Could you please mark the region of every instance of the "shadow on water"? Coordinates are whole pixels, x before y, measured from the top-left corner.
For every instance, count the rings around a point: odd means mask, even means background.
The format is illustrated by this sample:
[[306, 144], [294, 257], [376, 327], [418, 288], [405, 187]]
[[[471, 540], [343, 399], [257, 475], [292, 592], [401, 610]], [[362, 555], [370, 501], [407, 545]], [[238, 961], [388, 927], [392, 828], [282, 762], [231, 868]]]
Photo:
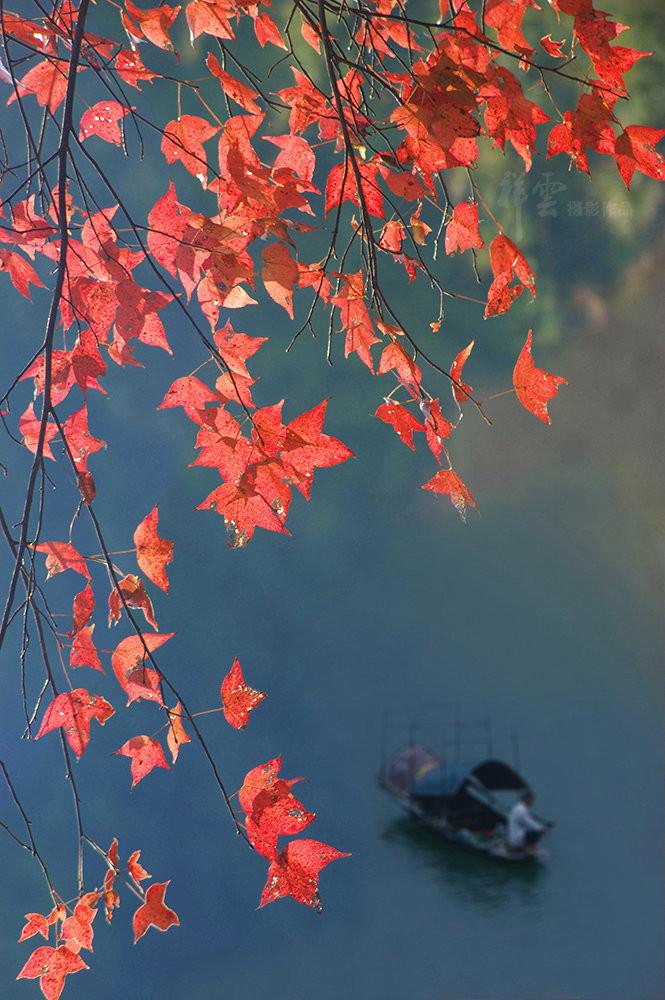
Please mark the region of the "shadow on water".
[[381, 835], [384, 841], [405, 848], [418, 859], [421, 865], [436, 873], [446, 890], [450, 890], [461, 900], [482, 911], [491, 912], [515, 905], [527, 909], [538, 907], [548, 873], [545, 863], [539, 861], [522, 863], [501, 861], [475, 852], [460, 845], [448, 842], [410, 817], [401, 817], [390, 823]]

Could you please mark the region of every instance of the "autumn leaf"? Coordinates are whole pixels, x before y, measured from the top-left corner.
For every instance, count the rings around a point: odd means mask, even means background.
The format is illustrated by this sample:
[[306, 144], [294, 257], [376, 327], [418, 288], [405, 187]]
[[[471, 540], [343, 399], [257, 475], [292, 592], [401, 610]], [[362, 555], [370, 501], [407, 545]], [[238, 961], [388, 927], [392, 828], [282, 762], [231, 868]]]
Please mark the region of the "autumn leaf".
[[136, 574], [129, 574], [118, 581], [118, 586], [111, 591], [108, 601], [109, 607], [108, 623], [109, 627], [120, 620], [123, 608], [123, 598], [129, 608], [142, 610], [147, 623], [157, 630], [158, 626], [155, 619], [152, 601], [146, 592], [144, 583]]
[[91, 720], [96, 719], [102, 726], [114, 713], [114, 709], [102, 696], [90, 694], [85, 688], [78, 688], [57, 695], [45, 711], [36, 739], [61, 727], [68, 742], [76, 757], [81, 757], [89, 742]]
[[485, 244], [479, 232], [478, 205], [473, 201], [466, 201], [457, 204], [453, 210], [452, 216], [446, 228], [445, 241], [445, 254], [450, 254], [471, 249], [483, 249]]
[[27, 978], [31, 979], [40, 978], [40, 988], [46, 1000], [59, 1000], [68, 975], [89, 968], [79, 955], [64, 944], [56, 948], [49, 946], [42, 946], [33, 952], [17, 976], [17, 979]]
[[145, 665], [149, 660], [148, 655], [158, 648], [171, 638], [174, 633], [162, 634], [132, 635], [120, 641], [112, 655], [112, 667], [118, 681], [128, 696], [128, 704], [134, 701], [143, 699], [163, 704], [160, 688], [160, 674], [153, 668]]
[[333, 861], [350, 855], [318, 841], [305, 839], [291, 841], [270, 865], [259, 906], [262, 907], [279, 899], [289, 896], [298, 902], [318, 910], [322, 908], [318, 887], [320, 871]]
[[129, 875], [135, 882], [139, 883], [144, 880], [152, 878], [150, 875], [139, 861], [141, 853], [139, 849], [130, 854], [127, 863], [127, 867]]
[[207, 183], [208, 169], [208, 162], [203, 144], [211, 138], [219, 131], [219, 127], [198, 116], [183, 114], [178, 119], [170, 121], [165, 127], [161, 148], [167, 163], [181, 162], [187, 171], [200, 180], [204, 187]]
[[178, 926], [180, 922], [177, 913], [165, 905], [164, 898], [170, 881], [160, 883], [153, 883], [147, 889], [144, 903], [135, 911], [132, 921], [134, 936], [134, 945], [143, 936], [151, 926], [163, 932], [167, 930], [172, 926]]
[[21, 943], [39, 933], [44, 938], [48, 940], [50, 923], [46, 916], [38, 913], [25, 913], [26, 923], [17, 942]]
[[120, 146], [122, 142], [121, 120], [133, 109], [114, 100], [98, 102], [85, 111], [81, 118], [79, 133], [79, 140], [84, 141], [93, 135], [107, 142]]
[[462, 381], [462, 373], [464, 366], [470, 355], [476, 340], [472, 340], [463, 351], [458, 354], [451, 365], [450, 374], [452, 382], [452, 390], [454, 398], [459, 405], [465, 402], [471, 397], [474, 388]]
[[94, 594], [91, 585], [87, 584], [84, 590], [75, 595], [73, 602], [73, 633], [77, 632], [89, 623], [91, 617], [94, 610], [95, 604]]
[[452, 469], [442, 469], [421, 488], [437, 493], [448, 495], [452, 504], [458, 512], [463, 521], [465, 521], [468, 507], [476, 509], [477, 505], [473, 496], [466, 486]]
[[[20, 418], [19, 423], [19, 430], [26, 448], [36, 455], [39, 442], [41, 419], [36, 416], [33, 405], [31, 402]], [[46, 423], [42, 449], [42, 455], [54, 461], [54, 457], [50, 448], [50, 443], [58, 433], [57, 425], [49, 418]]]
[[556, 394], [560, 385], [567, 384], [567, 379], [561, 376], [557, 376], [535, 366], [532, 355], [532, 331], [529, 330], [526, 341], [516, 362], [513, 374], [513, 383], [517, 397], [523, 406], [546, 424], [552, 423], [548, 411], [548, 403]]
[[191, 741], [191, 738], [186, 731], [182, 719], [182, 707], [179, 701], [173, 708], [168, 711], [169, 719], [166, 738], [168, 747], [172, 757], [172, 762], [175, 764], [177, 760], [181, 746]]
[[413, 436], [414, 432], [425, 432], [425, 426], [404, 406], [397, 402], [386, 399], [376, 411], [375, 416], [392, 427], [399, 437], [410, 449], [415, 450]]
[[90, 579], [90, 574], [87, 567], [86, 561], [69, 542], [42, 542], [34, 546], [35, 550], [46, 554], [46, 560], [47, 580], [59, 573], [70, 569]]
[[156, 505], [137, 527], [134, 533], [134, 543], [136, 547], [136, 556], [139, 567], [154, 584], [168, 593], [169, 583], [166, 573], [166, 566], [173, 561], [173, 542], [161, 538], [158, 533], [158, 509]]
[[233, 662], [232, 667], [224, 679], [221, 686], [221, 699], [225, 718], [230, 725], [237, 729], [242, 729], [247, 725], [249, 718], [249, 713], [267, 697], [265, 693], [251, 688], [245, 683], [240, 662], [236, 657]]
[[113, 753], [128, 756], [131, 760], [132, 789], [156, 767], [169, 769], [161, 744], [153, 738], [145, 735], [139, 735], [128, 740], [118, 749]]

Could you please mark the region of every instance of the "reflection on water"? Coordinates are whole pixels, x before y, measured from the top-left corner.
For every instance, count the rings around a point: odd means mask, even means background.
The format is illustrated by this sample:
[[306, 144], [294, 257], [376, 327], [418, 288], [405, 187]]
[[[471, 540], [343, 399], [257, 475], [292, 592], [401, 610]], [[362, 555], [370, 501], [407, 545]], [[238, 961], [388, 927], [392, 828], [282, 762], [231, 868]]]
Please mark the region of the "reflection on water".
[[546, 864], [540, 861], [520, 863], [503, 861], [477, 853], [460, 845], [447, 841], [428, 828], [410, 817], [400, 817], [389, 824], [381, 835], [383, 840], [406, 849], [410, 855], [409, 863], [429, 868], [441, 878], [442, 887], [453, 892], [461, 900], [479, 910], [487, 913], [501, 909], [508, 905], [532, 909], [540, 906], [542, 891], [547, 881], [548, 874]]

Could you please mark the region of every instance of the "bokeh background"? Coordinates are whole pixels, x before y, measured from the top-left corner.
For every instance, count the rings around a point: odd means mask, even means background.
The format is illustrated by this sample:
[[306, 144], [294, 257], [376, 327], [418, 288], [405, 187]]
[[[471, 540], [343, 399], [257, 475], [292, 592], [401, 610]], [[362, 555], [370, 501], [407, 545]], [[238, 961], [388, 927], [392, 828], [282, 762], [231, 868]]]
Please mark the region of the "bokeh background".
[[[142, 368], [108, 371], [108, 397], [91, 394], [92, 431], [109, 442], [109, 452], [94, 459], [99, 511], [114, 548], [126, 548], [136, 523], [158, 502], [162, 534], [176, 541], [170, 596], [155, 598], [161, 630], [178, 633], [160, 652], [160, 663], [197, 709], [217, 704], [220, 681], [237, 654], [252, 684], [270, 693], [243, 733], [232, 732], [217, 715], [201, 721], [229, 787], [236, 788], [249, 768], [282, 752], [286, 776], [305, 775], [300, 798], [319, 815], [310, 834], [354, 854], [322, 874], [323, 916], [287, 901], [256, 911], [266, 866], [235, 837], [199, 753], [188, 745], [173, 772], [156, 771], [130, 795], [127, 761], [110, 755], [129, 736], [156, 728], [154, 709], [137, 705], [99, 730], [77, 770], [89, 833], [104, 844], [119, 832], [123, 851], [139, 848], [153, 876], [172, 879], [169, 896], [182, 927], [131, 946], [129, 897], [109, 928], [100, 926], [91, 971], [69, 979], [67, 998], [186, 998], [426, 1000], [661, 1000], [663, 977], [663, 466], [662, 423], [665, 200], [657, 184], [637, 176], [628, 196], [612, 164], [594, 161], [592, 181], [568, 171], [563, 160], [538, 158], [526, 178], [510, 155], [483, 163], [483, 192], [538, 271], [539, 298], [486, 325], [472, 306], [450, 305], [440, 334], [430, 333], [431, 302], [404, 288], [404, 307], [434, 354], [448, 360], [475, 336], [478, 345], [465, 374], [482, 396], [505, 389], [528, 327], [534, 327], [536, 362], [570, 379], [551, 406], [553, 425], [547, 429], [508, 396], [491, 404], [492, 428], [467, 411], [454, 443], [455, 465], [479, 501], [480, 513], [463, 526], [448, 503], [418, 489], [435, 470], [422, 449], [414, 456], [372, 415], [385, 390], [354, 360], [325, 365], [325, 331], [284, 354], [292, 329], [278, 308], [266, 300], [234, 319], [237, 328], [272, 338], [255, 360], [260, 405], [286, 396], [289, 417], [331, 395], [328, 429], [354, 449], [357, 459], [318, 474], [310, 506], [296, 498], [289, 516], [292, 539], [259, 533], [244, 551], [228, 550], [221, 519], [193, 509], [213, 486], [211, 470], [191, 469], [193, 429], [179, 411], [155, 411], [172, 379], [196, 367], [201, 353], [174, 309], [168, 319], [175, 358], [145, 350]], [[538, 811], [556, 820], [547, 863], [527, 869], [509, 868], [441, 843], [406, 820], [375, 783], [381, 755], [406, 741], [411, 722], [435, 749], [449, 736], [450, 705], [468, 719], [493, 718], [497, 754], [502, 733], [518, 730], [522, 770], [538, 792]], [[53, 740], [21, 744], [22, 720], [16, 682], [16, 648], [7, 648], [0, 678], [0, 752], [16, 779], [57, 883], [73, 890], [74, 833], [68, 796]], [[12, 982], [28, 951], [15, 944], [24, 912], [48, 905], [35, 865], [7, 839], [0, 840], [0, 995], [10, 1000], [36, 994], [36, 984]], [[628, 77], [635, 97], [627, 120], [659, 125], [665, 103], [665, 14], [657, 1], [611, 3], [613, 14], [635, 26], [625, 44], [657, 51]], [[40, 338], [46, 297], [25, 308], [3, 281], [2, 384]], [[108, 161], [141, 207], [164, 165], [149, 157], [138, 173], [118, 156]], [[16, 514], [27, 460], [4, 438], [1, 459], [14, 470], [0, 484], [4, 504]], [[66, 608], [77, 584], [64, 578], [48, 585], [54, 602]], [[63, 489], [47, 496], [52, 525], [70, 514]], [[469, 280], [463, 262], [443, 262], [460, 286]], [[112, 647], [125, 632], [106, 633], [102, 609], [96, 630]], [[99, 679], [99, 692], [119, 700], [111, 682]], [[10, 819], [10, 803], [0, 796], [0, 818]], [[154, 105], [168, 96], [156, 86], [149, 93]], [[178, 190], [189, 200], [186, 179], [178, 173]]]

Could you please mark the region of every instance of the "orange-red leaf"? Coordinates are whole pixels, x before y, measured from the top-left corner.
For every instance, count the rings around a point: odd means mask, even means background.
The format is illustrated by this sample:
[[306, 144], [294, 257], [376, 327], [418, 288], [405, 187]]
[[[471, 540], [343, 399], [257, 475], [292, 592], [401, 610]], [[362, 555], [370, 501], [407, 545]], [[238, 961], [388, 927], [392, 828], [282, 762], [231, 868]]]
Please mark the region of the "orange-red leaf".
[[150, 875], [142, 865], [139, 860], [141, 854], [141, 850], [135, 850], [129, 857], [127, 863], [127, 868], [131, 878], [136, 882], [152, 878]]
[[69, 542], [42, 542], [34, 546], [35, 550], [46, 554], [46, 561], [47, 579], [61, 572], [70, 569], [90, 579], [90, 574], [87, 567], [86, 561]]
[[252, 710], [266, 698], [266, 693], [251, 688], [245, 682], [239, 660], [235, 658], [232, 667], [224, 679], [221, 686], [221, 699], [225, 718], [230, 725], [237, 729], [242, 729], [247, 725], [250, 711]]
[[173, 764], [177, 761], [179, 751], [182, 745], [191, 741], [191, 738], [186, 731], [182, 719], [182, 707], [179, 701], [173, 709], [169, 710], [169, 722], [167, 730], [167, 745], [171, 753]]
[[513, 373], [513, 383], [517, 397], [523, 406], [546, 424], [552, 423], [548, 411], [548, 403], [557, 394], [559, 386], [567, 383], [567, 379], [561, 376], [554, 375], [542, 369], [536, 368], [532, 355], [532, 331], [529, 330], [526, 341], [518, 358]]
[[131, 761], [132, 788], [152, 771], [154, 767], [170, 768], [166, 760], [162, 746], [156, 739], [145, 735], [139, 735], [128, 740], [118, 749], [114, 753], [129, 757]]
[[62, 944], [60, 947], [42, 946], [33, 952], [17, 976], [16, 979], [27, 978], [31, 979], [40, 978], [40, 988], [46, 1000], [58, 1000], [62, 993], [67, 975], [89, 968], [79, 955], [66, 946]]
[[451, 365], [450, 373], [452, 381], [452, 387], [453, 395], [457, 403], [461, 404], [467, 401], [473, 392], [473, 387], [465, 383], [462, 379], [462, 373], [464, 366], [470, 355], [476, 340], [472, 340], [463, 351], [458, 354]]
[[386, 399], [384, 403], [379, 406], [375, 413], [376, 417], [390, 425], [404, 443], [411, 449], [415, 450], [413, 436], [414, 432], [425, 432], [425, 426], [403, 405], [397, 402]]
[[289, 896], [298, 902], [318, 910], [322, 908], [318, 887], [318, 878], [320, 871], [333, 861], [345, 857], [350, 857], [349, 853], [339, 851], [327, 844], [312, 840], [304, 839], [291, 841], [270, 865], [259, 905], [262, 907], [279, 899]]
[[452, 217], [446, 228], [445, 241], [445, 254], [452, 254], [458, 251], [463, 252], [470, 249], [483, 249], [485, 244], [479, 232], [478, 207], [477, 203], [473, 201], [466, 201], [458, 204], [454, 207]]
[[77, 688], [70, 691], [57, 695], [46, 710], [36, 739], [58, 728], [62, 728], [69, 745], [77, 757], [81, 757], [89, 741], [91, 720], [96, 719], [102, 726], [114, 713], [114, 709], [102, 696], [90, 694], [85, 688]]
[[439, 494], [448, 495], [452, 504], [458, 512], [462, 520], [466, 520], [466, 512], [469, 507], [476, 508], [477, 504], [473, 496], [464, 483], [451, 468], [439, 471], [431, 480], [424, 484], [422, 488]]
[[118, 681], [128, 695], [128, 704], [136, 700], [144, 699], [154, 701], [161, 705], [163, 701], [160, 689], [160, 675], [155, 669], [147, 666], [148, 656], [146, 649], [151, 653], [171, 638], [174, 633], [167, 634], [144, 634], [140, 636], [132, 635], [122, 640], [118, 645], [112, 655], [112, 667]]
[[173, 561], [173, 542], [160, 537], [158, 533], [158, 508], [156, 505], [152, 510], [137, 527], [134, 533], [134, 543], [136, 547], [136, 556], [139, 567], [152, 582], [163, 590], [168, 591], [169, 583], [166, 573], [166, 566]]
[[79, 134], [79, 139], [83, 141], [90, 137], [95, 136], [107, 142], [120, 146], [122, 142], [122, 135], [120, 123], [131, 109], [127, 106], [112, 100], [98, 102], [84, 112], [81, 118]]
[[163, 932], [167, 930], [172, 926], [178, 926], [180, 922], [177, 913], [166, 905], [164, 901], [165, 893], [171, 880], [161, 883], [154, 883], [147, 888], [145, 901], [134, 913], [132, 923], [135, 944], [142, 937], [151, 926]]

